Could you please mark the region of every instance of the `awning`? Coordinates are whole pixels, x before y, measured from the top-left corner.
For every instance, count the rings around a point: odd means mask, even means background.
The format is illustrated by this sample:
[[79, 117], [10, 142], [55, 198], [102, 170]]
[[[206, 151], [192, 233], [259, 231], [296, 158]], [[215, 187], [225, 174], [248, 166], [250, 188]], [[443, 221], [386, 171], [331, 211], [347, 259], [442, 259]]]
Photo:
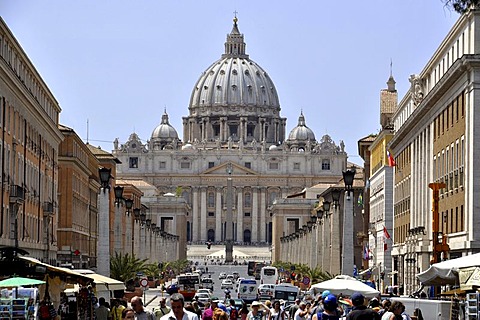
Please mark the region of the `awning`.
[[86, 269], [79, 269], [74, 271], [88, 277], [94, 281], [96, 288], [97, 291], [106, 291], [125, 290], [126, 288], [123, 282], [112, 278], [95, 273], [93, 271]]
[[102, 290], [102, 287], [105, 287], [105, 290], [110, 291], [121, 290], [125, 290], [126, 288], [123, 282], [119, 281], [115, 279], [104, 276], [99, 274], [93, 273], [91, 274], [86, 274], [84, 275], [92, 279], [93, 279], [97, 290]]
[[460, 268], [464, 268], [476, 266], [480, 266], [480, 253], [476, 253], [478, 254], [473, 254], [454, 259], [448, 260], [441, 262], [433, 264], [427, 270], [417, 274], [417, 277], [423, 285], [436, 285], [459, 284], [458, 272]]
[[19, 256], [18, 258], [32, 265], [44, 267], [46, 272], [56, 274], [61, 277], [65, 279], [64, 281], [72, 284], [79, 283], [83, 285], [86, 285], [93, 282], [93, 279], [81, 274], [65, 268], [57, 267], [42, 262], [37, 259], [30, 257], [23, 256]]

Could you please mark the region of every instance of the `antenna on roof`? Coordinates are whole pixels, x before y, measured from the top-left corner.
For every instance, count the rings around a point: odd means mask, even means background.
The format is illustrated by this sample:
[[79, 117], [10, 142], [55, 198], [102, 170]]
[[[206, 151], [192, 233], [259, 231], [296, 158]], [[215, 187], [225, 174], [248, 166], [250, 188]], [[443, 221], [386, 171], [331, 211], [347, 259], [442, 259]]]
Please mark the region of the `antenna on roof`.
[[88, 117], [86, 123], [87, 128], [86, 128], [87, 130], [86, 135], [86, 140], [88, 145], [89, 141], [89, 121]]

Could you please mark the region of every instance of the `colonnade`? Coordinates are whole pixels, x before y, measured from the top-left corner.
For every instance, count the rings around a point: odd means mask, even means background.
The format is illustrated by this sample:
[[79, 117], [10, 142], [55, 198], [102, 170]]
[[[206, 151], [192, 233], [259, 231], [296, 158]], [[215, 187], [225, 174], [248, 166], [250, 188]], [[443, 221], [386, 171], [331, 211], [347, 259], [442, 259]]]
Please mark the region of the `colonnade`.
[[[235, 199], [233, 209], [233, 221], [236, 226], [236, 232], [235, 237], [236, 241], [245, 241], [243, 232], [247, 229], [251, 231], [251, 242], [267, 242], [267, 229], [266, 227], [269, 222], [267, 219], [267, 187], [248, 187], [251, 192], [251, 201], [246, 205], [244, 195], [245, 191], [245, 187], [235, 187], [234, 190]], [[227, 219], [221, 217], [225, 211], [226, 215], [226, 208], [222, 202], [222, 196], [224, 187], [217, 187], [214, 189], [215, 195], [215, 207], [210, 209], [214, 210], [215, 222], [213, 225], [208, 223], [209, 210], [207, 201], [209, 189], [207, 186], [193, 187], [192, 218], [192, 237], [191, 241], [195, 242], [202, 241], [208, 241], [208, 229], [215, 229], [215, 240], [218, 241], [222, 239], [222, 227]], [[245, 213], [250, 213], [250, 217], [244, 215]]]

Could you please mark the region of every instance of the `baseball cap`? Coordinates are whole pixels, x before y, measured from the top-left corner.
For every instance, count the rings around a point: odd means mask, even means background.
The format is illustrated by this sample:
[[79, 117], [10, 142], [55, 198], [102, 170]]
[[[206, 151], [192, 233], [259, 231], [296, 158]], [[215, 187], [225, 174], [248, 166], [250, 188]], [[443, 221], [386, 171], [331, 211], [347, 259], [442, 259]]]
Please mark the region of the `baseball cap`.
[[360, 305], [364, 303], [365, 297], [359, 292], [354, 292], [351, 296], [351, 300], [354, 305]]
[[328, 290], [324, 290], [326, 291], [323, 291], [321, 297], [324, 298], [331, 294], [332, 293]]

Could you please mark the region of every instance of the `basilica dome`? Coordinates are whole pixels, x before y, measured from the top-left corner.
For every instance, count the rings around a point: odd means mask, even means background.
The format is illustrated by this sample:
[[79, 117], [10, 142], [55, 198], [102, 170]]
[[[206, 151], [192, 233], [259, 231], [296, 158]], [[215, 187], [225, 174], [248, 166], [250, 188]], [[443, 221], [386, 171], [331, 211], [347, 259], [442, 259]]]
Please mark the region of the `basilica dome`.
[[299, 115], [298, 125], [294, 128], [291, 131], [288, 137], [288, 140], [293, 141], [306, 141], [308, 140], [312, 142], [315, 141], [315, 135], [313, 131], [308, 127], [306, 126], [305, 119], [305, 118], [302, 111], [300, 117]]
[[225, 107], [237, 107], [260, 106], [279, 110], [280, 105], [276, 89], [273, 82], [265, 70], [249, 58], [245, 52], [246, 46], [243, 35], [239, 31], [236, 18], [235, 17], [233, 29], [227, 36], [227, 40], [225, 44], [225, 52], [220, 59], [216, 61], [202, 73], [193, 90], [190, 101], [190, 108], [201, 114], [201, 110], [196, 110], [200, 108], [220, 106]]
[[239, 32], [237, 23], [238, 19], [235, 16], [232, 30], [227, 36], [224, 52], [220, 59], [216, 61], [203, 72], [193, 88], [189, 104], [189, 115], [183, 118], [184, 133], [183, 140], [192, 142], [215, 143], [217, 148], [234, 144], [264, 142], [268, 146], [285, 140], [286, 119], [280, 116], [280, 105], [278, 95], [274, 84], [267, 72], [250, 58], [246, 53], [246, 45], [243, 34]]

